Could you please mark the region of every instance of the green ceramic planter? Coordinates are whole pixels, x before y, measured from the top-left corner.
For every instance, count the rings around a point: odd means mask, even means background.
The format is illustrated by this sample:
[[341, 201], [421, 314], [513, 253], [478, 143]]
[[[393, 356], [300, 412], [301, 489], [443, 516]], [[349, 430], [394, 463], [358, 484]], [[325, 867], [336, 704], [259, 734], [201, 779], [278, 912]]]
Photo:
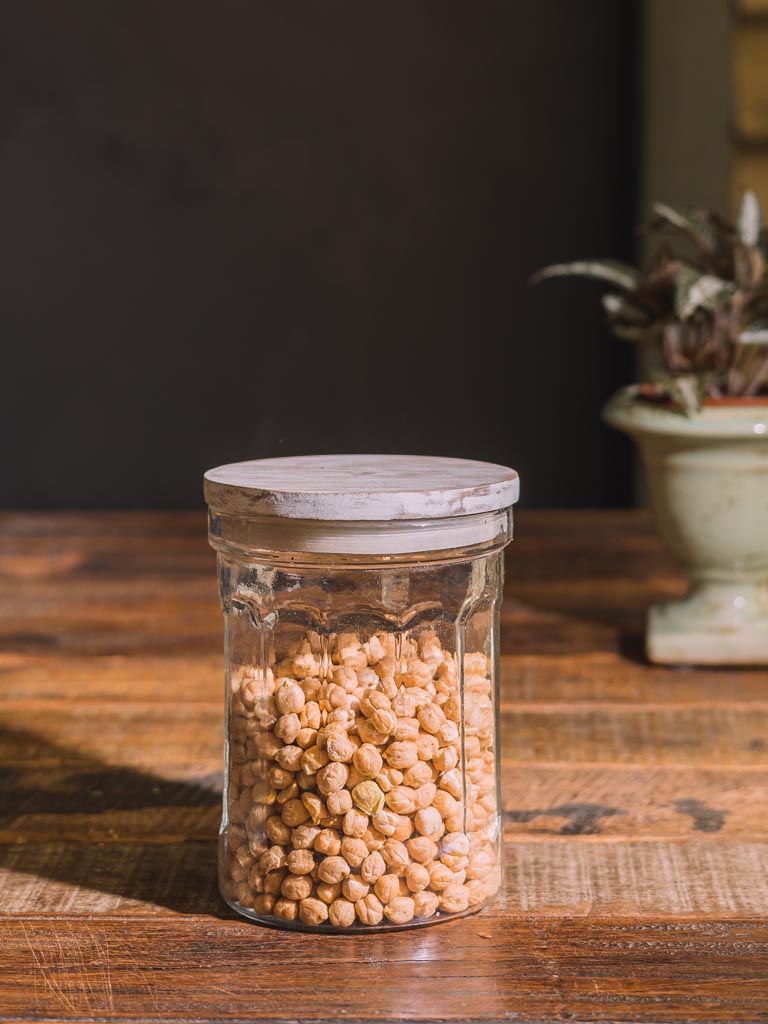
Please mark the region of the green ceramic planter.
[[649, 612], [647, 631], [647, 655], [652, 662], [679, 664], [768, 664], [768, 402], [708, 406], [691, 418], [618, 392], [603, 409], [606, 422], [636, 439], [642, 454], [655, 521], [664, 542], [680, 562], [689, 580], [689, 591], [685, 599], [655, 606]]

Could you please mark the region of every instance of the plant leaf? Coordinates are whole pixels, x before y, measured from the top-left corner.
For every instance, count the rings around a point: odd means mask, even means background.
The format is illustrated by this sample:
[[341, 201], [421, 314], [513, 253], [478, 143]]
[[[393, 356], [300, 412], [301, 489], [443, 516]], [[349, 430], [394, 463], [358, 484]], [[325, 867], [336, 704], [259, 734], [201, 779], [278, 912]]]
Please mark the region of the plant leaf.
[[768, 320], [755, 320], [739, 333], [738, 340], [741, 344], [764, 345], [768, 345]]
[[648, 323], [648, 312], [623, 296], [612, 293], [602, 295], [602, 303], [605, 311], [609, 316], [639, 324]]
[[738, 233], [741, 241], [745, 246], [755, 247], [759, 245], [763, 223], [763, 217], [761, 207], [756, 195], [752, 190], [746, 190], [743, 196], [738, 219]]
[[630, 265], [617, 260], [607, 259], [597, 259], [595, 260], [584, 260], [550, 265], [535, 273], [530, 279], [530, 284], [536, 284], [545, 279], [562, 276], [582, 276], [604, 281], [616, 285], [626, 291], [635, 291], [641, 275], [638, 270]]
[[715, 252], [717, 241], [716, 234], [710, 222], [697, 211], [658, 202], [653, 204], [652, 208], [656, 215], [666, 221], [678, 230], [692, 238], [698, 246], [711, 254]]
[[720, 308], [728, 301], [735, 291], [734, 284], [713, 275], [703, 274], [693, 267], [683, 265], [679, 268], [675, 288], [675, 310], [680, 319], [687, 319], [699, 308], [714, 310]]

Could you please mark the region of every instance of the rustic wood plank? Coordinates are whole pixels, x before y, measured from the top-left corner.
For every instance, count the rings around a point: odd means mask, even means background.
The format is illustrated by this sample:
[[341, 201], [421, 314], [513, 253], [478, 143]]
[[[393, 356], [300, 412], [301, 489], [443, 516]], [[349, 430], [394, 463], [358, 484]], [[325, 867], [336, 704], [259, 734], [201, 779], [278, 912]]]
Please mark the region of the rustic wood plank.
[[[714, 843], [704, 835], [701, 839], [607, 841], [603, 835], [575, 837], [554, 832], [519, 834], [507, 830], [505, 848], [505, 890], [497, 905], [477, 917], [478, 925], [488, 915], [526, 914], [556, 918], [599, 915], [606, 919], [627, 916], [660, 920], [694, 914], [700, 917], [740, 916], [751, 921], [768, 913], [768, 841]], [[127, 913], [154, 916], [170, 912], [203, 915], [224, 912], [215, 890], [216, 839], [181, 842], [160, 830], [151, 842], [121, 842], [116, 835], [107, 840], [36, 842], [0, 846], [0, 895], [3, 907], [0, 930], [5, 916], [66, 913], [73, 917]]]
[[[768, 743], [768, 709], [767, 705], [719, 706], [609, 705], [586, 707], [576, 705], [564, 715], [562, 706], [550, 710], [520, 704], [501, 706], [501, 726], [505, 738], [504, 761], [511, 763], [561, 762], [610, 764], [753, 765], [764, 764]], [[138, 768], [188, 761], [203, 764], [219, 761], [223, 742], [223, 715], [218, 704], [127, 702], [120, 704], [79, 702], [76, 707], [33, 700], [3, 702], [0, 732], [0, 759], [9, 764], [64, 763], [79, 759], [81, 751], [101, 760]]]
[[[643, 664], [630, 643], [630, 657], [622, 655], [620, 643], [614, 651], [571, 651], [566, 658], [553, 652], [509, 653], [502, 656], [502, 695], [506, 703], [523, 702], [527, 705], [558, 704], [565, 706], [627, 703], [665, 705], [739, 705], [768, 704], [768, 669], [741, 671], [700, 668], [695, 671]], [[223, 659], [218, 636], [215, 651], [140, 654], [140, 663], [126, 654], [85, 656], [61, 651], [0, 653], [0, 709], [5, 701], [23, 700], [33, 694], [35, 700], [73, 702], [123, 702], [127, 698], [142, 703], [165, 703], [171, 690], [174, 702], [221, 704], [223, 689]]]
[[[503, 799], [508, 837], [591, 836], [623, 840], [677, 839], [715, 833], [720, 841], [768, 841], [768, 819], [765, 815], [768, 769], [763, 766], [735, 769], [668, 766], [525, 764], [504, 762], [502, 766]], [[222, 775], [216, 762], [201, 763], [167, 764], [156, 771], [106, 765], [95, 760], [30, 766], [6, 764], [0, 773], [0, 843], [47, 841], [98, 842], [167, 842], [213, 838], [217, 834]]]
[[[470, 1020], [715, 1021], [754, 1021], [764, 1014], [766, 993], [764, 971], [768, 951], [763, 930], [756, 925], [723, 918], [702, 929], [700, 922], [684, 919], [676, 923], [518, 920], [512, 917], [484, 917], [403, 933], [361, 937], [304, 935], [257, 928], [231, 920], [176, 921], [173, 946], [168, 946], [168, 921], [118, 919], [112, 923], [41, 919], [4, 922], [0, 985], [4, 995], [1, 1020], [56, 1017], [68, 1020], [176, 1020], [267, 1021], [294, 1019], [318, 1021]], [[717, 984], [703, 987], [701, 981], [715, 959], [718, 965]]]

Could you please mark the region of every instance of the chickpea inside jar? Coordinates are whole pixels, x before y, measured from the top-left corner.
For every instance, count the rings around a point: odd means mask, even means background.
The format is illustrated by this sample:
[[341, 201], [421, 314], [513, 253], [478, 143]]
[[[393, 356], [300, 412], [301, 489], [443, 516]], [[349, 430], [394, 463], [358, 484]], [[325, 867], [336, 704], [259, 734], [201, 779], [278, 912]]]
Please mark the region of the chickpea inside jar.
[[225, 779], [219, 862], [220, 891], [229, 905], [244, 917], [282, 927], [327, 931], [392, 929], [437, 923], [480, 910], [499, 892], [502, 872], [498, 729], [499, 616], [503, 579], [503, 549], [511, 538], [512, 507], [518, 496], [518, 474], [503, 466], [457, 459], [404, 456], [313, 456], [252, 461], [222, 466], [205, 473], [210, 542], [217, 552], [220, 593], [225, 623], [226, 727]]

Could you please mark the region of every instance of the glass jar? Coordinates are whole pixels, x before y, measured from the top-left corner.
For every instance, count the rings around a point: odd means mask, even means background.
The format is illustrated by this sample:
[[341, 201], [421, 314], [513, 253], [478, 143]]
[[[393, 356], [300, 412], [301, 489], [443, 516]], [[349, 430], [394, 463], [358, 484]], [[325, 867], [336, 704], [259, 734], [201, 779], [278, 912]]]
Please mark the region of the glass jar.
[[220, 467], [205, 474], [210, 542], [217, 552], [221, 602], [225, 620], [226, 698], [226, 766], [220, 849], [220, 888], [227, 903], [245, 917], [282, 926], [329, 931], [413, 926], [446, 920], [481, 909], [497, 892], [502, 878], [498, 729], [499, 617], [503, 578], [503, 549], [511, 537], [511, 507], [518, 495], [517, 475], [505, 467], [463, 460], [391, 456], [334, 456], [263, 460]]

